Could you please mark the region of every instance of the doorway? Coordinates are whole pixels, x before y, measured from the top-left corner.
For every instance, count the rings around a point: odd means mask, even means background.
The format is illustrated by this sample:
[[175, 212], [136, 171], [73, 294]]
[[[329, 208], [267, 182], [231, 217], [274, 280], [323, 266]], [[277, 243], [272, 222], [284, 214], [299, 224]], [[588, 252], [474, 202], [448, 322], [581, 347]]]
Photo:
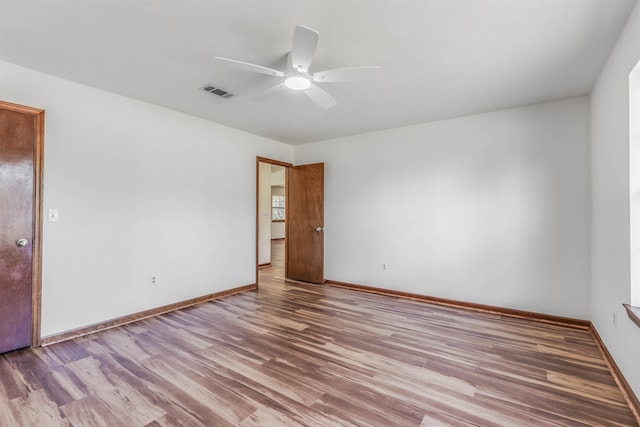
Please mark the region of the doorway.
[[0, 101], [0, 228], [2, 232], [0, 236], [0, 353], [25, 347], [35, 347], [40, 345], [41, 256], [41, 212], [42, 168], [44, 128], [44, 114], [43, 110]]
[[[258, 157], [256, 169], [257, 184], [256, 197], [256, 283], [259, 284], [259, 269], [271, 267], [271, 258], [272, 238], [284, 238], [284, 275], [286, 279], [319, 284], [324, 282], [324, 163], [297, 166], [269, 159]], [[281, 181], [284, 174], [284, 183]], [[281, 246], [275, 246], [281, 250]]]
[[[259, 271], [273, 266], [272, 244], [277, 240], [278, 248], [283, 247], [286, 241], [286, 230], [287, 208], [286, 185], [288, 174], [288, 169], [292, 164], [269, 159], [258, 157], [256, 172], [257, 179], [256, 204], [256, 283], [259, 283]], [[283, 250], [278, 256], [284, 256]]]

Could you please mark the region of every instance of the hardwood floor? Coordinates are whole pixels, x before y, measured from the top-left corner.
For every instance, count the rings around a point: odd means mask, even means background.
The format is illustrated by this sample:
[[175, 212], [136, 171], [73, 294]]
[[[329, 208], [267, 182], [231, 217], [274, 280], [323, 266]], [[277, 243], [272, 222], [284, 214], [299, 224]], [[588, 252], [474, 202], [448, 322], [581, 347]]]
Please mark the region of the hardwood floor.
[[288, 283], [282, 279], [282, 241], [275, 243], [272, 267], [260, 271], [260, 289], [42, 348], [7, 353], [0, 357], [0, 426], [281, 426], [285, 425], [330, 426], [361, 425], [390, 426], [637, 426], [593, 339], [587, 331], [365, 293], [334, 287]]

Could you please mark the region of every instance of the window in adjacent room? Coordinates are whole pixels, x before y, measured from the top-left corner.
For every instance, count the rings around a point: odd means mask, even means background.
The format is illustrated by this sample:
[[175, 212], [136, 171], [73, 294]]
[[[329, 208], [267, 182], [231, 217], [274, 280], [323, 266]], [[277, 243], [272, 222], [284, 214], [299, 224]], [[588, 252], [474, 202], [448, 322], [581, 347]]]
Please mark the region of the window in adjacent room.
[[285, 221], [285, 197], [280, 195], [272, 195], [272, 221]]

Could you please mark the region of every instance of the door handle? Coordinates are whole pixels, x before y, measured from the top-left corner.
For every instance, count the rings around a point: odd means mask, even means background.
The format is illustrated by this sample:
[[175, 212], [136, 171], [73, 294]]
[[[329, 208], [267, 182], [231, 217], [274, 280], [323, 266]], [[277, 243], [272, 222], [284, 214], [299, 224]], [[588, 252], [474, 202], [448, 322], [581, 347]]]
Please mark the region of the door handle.
[[29, 243], [27, 239], [26, 239], [23, 238], [16, 241], [16, 245], [19, 247], [23, 247], [27, 245]]
[[316, 233], [317, 232], [321, 232], [323, 231], [323, 227], [318, 226], [318, 227], [315, 228]]

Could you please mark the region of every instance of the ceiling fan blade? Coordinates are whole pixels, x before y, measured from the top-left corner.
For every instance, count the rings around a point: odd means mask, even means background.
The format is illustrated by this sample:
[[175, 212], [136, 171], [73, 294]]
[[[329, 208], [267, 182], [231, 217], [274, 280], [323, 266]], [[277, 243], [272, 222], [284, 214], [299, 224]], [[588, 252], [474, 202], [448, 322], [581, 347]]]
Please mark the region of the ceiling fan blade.
[[304, 90], [305, 94], [315, 103], [320, 107], [324, 109], [328, 109], [333, 107], [337, 105], [337, 101], [330, 95], [324, 90], [317, 86], [312, 84], [308, 89]]
[[268, 97], [273, 95], [285, 87], [284, 83], [282, 82], [278, 84], [270, 87], [257, 94], [254, 98], [254, 100], [259, 101], [263, 100]]
[[284, 76], [284, 72], [266, 67], [236, 60], [220, 57], [215, 57], [216, 60], [228, 66], [239, 69], [247, 71], [259, 73], [273, 76], [280, 77]]
[[318, 41], [318, 32], [303, 26], [298, 26], [294, 29], [292, 52], [291, 50], [291, 59], [294, 70], [301, 66], [306, 73], [308, 71], [316, 50]]
[[381, 67], [379, 66], [357, 66], [353, 67], [327, 70], [317, 72], [312, 75], [314, 82], [337, 82], [360, 81], [369, 81], [375, 79], [379, 74]]

